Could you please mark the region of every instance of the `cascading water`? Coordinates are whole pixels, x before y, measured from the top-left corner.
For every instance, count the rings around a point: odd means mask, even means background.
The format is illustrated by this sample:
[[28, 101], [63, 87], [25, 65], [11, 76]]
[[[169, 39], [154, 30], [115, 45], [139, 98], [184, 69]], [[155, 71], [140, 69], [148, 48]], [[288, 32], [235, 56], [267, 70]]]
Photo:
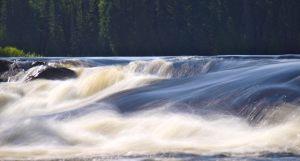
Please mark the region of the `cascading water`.
[[[184, 57], [116, 58], [83, 58], [27, 59], [6, 59], [14, 62], [21, 67], [15, 75], [6, 74], [5, 82], [0, 83], [0, 159], [6, 160], [61, 159], [89, 160], [93, 159], [106, 160], [122, 160], [165, 159], [170, 158], [181, 160], [238, 159], [296, 159], [300, 152], [300, 110], [298, 106], [300, 102], [300, 62], [297, 56], [276, 56], [264, 57], [233, 56], [215, 57]], [[76, 72], [77, 78], [58, 80], [39, 79], [28, 81], [27, 77], [44, 68], [43, 64], [32, 67], [25, 66], [37, 61], [44, 62], [53, 67], [64, 67]]]

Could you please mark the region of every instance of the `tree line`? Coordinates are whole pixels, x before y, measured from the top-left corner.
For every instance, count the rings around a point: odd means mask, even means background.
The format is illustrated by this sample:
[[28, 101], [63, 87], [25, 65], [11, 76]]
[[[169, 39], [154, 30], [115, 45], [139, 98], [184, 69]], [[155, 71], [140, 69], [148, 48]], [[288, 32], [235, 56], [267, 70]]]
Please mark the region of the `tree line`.
[[225, 54], [269, 54], [300, 53], [300, 0], [294, 0], [0, 0], [0, 47], [13, 46], [31, 52], [41, 53], [46, 56], [121, 56], [130, 55], [134, 56], [153, 55], [202, 55]]

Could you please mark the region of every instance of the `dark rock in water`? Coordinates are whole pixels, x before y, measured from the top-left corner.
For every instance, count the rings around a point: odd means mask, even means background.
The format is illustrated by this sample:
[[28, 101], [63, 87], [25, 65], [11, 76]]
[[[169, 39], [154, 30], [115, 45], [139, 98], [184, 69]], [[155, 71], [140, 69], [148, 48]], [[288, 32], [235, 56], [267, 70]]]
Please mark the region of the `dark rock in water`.
[[0, 82], [5, 82], [9, 81], [9, 78], [16, 75], [16, 74], [20, 72], [20, 69], [16, 63], [14, 62], [9, 61], [5, 60], [0, 60]]
[[9, 61], [4, 60], [0, 60], [0, 74], [1, 74], [9, 70], [10, 69], [10, 65], [14, 63]]
[[75, 72], [69, 69], [61, 67], [52, 67], [48, 66], [48, 63], [44, 61], [36, 61], [32, 62], [28, 61], [16, 61], [0, 60], [0, 82], [6, 82], [17, 75], [19, 72], [23, 72], [28, 70], [34, 67], [38, 67], [38, 70], [28, 76], [27, 75], [26, 81], [29, 81], [37, 79], [62, 80], [72, 78], [76, 78], [77, 76]]
[[36, 61], [31, 63], [31, 67], [33, 67], [43, 65], [47, 65], [47, 63], [45, 62], [40, 61]]
[[46, 66], [45, 68], [39, 71], [33, 75], [31, 75], [25, 80], [29, 81], [39, 79], [57, 80], [63, 80], [67, 79], [76, 78], [77, 76], [75, 72], [69, 69], [65, 68], [58, 68]]
[[24, 71], [26, 71], [31, 68], [33, 67], [40, 66], [46, 66], [48, 65], [47, 62], [43, 61], [26, 61], [24, 60], [22, 61], [19, 60], [14, 63], [15, 64], [16, 64], [18, 68]]

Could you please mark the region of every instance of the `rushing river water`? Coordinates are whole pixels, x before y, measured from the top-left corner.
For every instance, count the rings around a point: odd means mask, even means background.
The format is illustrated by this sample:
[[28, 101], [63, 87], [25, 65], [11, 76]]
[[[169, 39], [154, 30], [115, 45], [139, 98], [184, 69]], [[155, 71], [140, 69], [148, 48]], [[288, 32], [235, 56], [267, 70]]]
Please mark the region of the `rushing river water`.
[[9, 77], [7, 82], [0, 83], [0, 160], [66, 159], [75, 160], [188, 160], [291, 160], [300, 159], [300, 116], [300, 57], [291, 55], [287, 56], [255, 56], [177, 57], [110, 58], [71, 58], [7, 59], [19, 65], [40, 61], [48, 63], [48, 65], [68, 68], [76, 72], [77, 78], [62, 80], [55, 80], [37, 79], [30, 82], [25, 79], [29, 74], [38, 70], [43, 65], [21, 70], [13, 76]]

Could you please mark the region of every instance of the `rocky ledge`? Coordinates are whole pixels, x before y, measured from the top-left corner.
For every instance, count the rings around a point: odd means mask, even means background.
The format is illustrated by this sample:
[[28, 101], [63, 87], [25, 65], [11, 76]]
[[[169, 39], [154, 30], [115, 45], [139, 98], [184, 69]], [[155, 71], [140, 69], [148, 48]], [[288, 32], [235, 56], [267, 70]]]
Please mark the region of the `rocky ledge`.
[[26, 78], [23, 80], [30, 81], [38, 79], [57, 80], [62, 80], [75, 78], [77, 77], [76, 73], [72, 70], [64, 67], [57, 67], [49, 66], [47, 62], [41, 61], [28, 62], [24, 63], [25, 62], [19, 63], [15, 61], [12, 61], [0, 59], [0, 82], [5, 82], [9, 81], [12, 77], [16, 76], [17, 74], [21, 72], [25, 72], [30, 70], [33, 68], [37, 68], [33, 70], [35, 71], [26, 75]]

